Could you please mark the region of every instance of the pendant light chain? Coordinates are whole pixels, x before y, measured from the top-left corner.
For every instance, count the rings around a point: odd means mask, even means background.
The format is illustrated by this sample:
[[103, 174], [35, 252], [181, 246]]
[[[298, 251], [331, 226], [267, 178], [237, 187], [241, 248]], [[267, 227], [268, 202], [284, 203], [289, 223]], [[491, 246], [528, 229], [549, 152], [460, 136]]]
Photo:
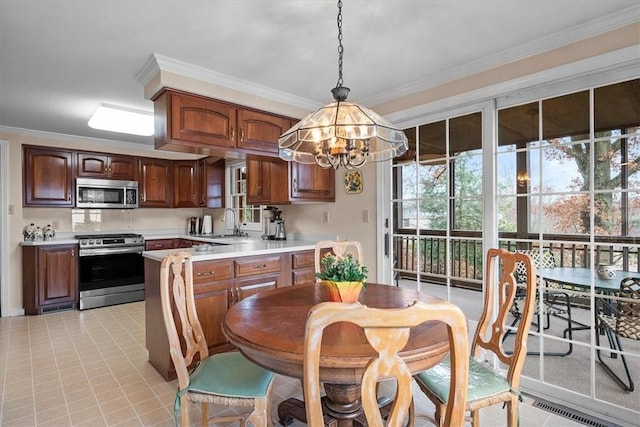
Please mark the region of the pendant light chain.
[[342, 71], [343, 59], [343, 55], [344, 49], [342, 43], [342, 37], [343, 39], [342, 30], [342, 11], [341, 13], [342, 5], [342, 0], [338, 0], [338, 13], [337, 17], [338, 35], [338, 43], [339, 41], [338, 50], [339, 55], [338, 60], [338, 70], [339, 72], [338, 77], [338, 81], [335, 87], [341, 87], [343, 83]]

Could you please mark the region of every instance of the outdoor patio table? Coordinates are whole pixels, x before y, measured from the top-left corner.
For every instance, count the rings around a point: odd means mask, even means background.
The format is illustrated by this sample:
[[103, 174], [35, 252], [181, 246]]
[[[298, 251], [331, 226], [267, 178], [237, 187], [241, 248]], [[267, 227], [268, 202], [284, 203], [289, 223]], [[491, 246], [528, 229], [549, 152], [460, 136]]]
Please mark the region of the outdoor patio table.
[[593, 269], [589, 268], [559, 267], [554, 267], [550, 268], [541, 268], [537, 269], [537, 275], [543, 279], [552, 282], [583, 288], [586, 293], [591, 286], [591, 280], [593, 275], [595, 291], [601, 293], [612, 293], [618, 291], [620, 287], [620, 281], [624, 278], [629, 277], [640, 278], [640, 273], [618, 270], [615, 277], [611, 279], [600, 279]]
[[[247, 358], [272, 371], [287, 376], [301, 379], [303, 375], [303, 365], [305, 326], [309, 310], [317, 303], [328, 301], [328, 294], [324, 286], [316, 284], [287, 287], [259, 293], [241, 301], [230, 308], [223, 321], [223, 330], [226, 336]], [[322, 344], [320, 364], [320, 378], [324, 385], [327, 396], [323, 402], [324, 413], [337, 420], [331, 425], [344, 426], [359, 426], [366, 425], [360, 404], [360, 382], [364, 368], [374, 353], [361, 328], [349, 323], [338, 323], [328, 327], [325, 331]], [[442, 360], [449, 352], [448, 333], [444, 323], [431, 321], [412, 328], [406, 348], [398, 354], [407, 364], [412, 373], [417, 373], [433, 366]], [[405, 307], [417, 300], [429, 303], [438, 299], [412, 289], [398, 288], [394, 286], [369, 283], [360, 296], [360, 302], [370, 307], [381, 308], [392, 308]], [[302, 421], [306, 419], [304, 403], [296, 399], [287, 399], [279, 404], [278, 413], [281, 422], [293, 417]]]
[[[545, 280], [556, 283], [581, 288], [580, 290], [584, 292], [588, 292], [591, 286], [591, 281], [593, 276], [594, 291], [597, 293], [608, 295], [612, 295], [620, 289], [621, 280], [628, 277], [636, 278], [640, 278], [640, 272], [633, 272], [621, 270], [617, 270], [615, 278], [609, 279], [600, 279], [594, 269], [588, 268], [562, 267], [553, 267], [549, 268], [540, 268], [536, 270], [537, 276]], [[590, 329], [590, 326], [575, 321], [573, 321], [581, 326], [572, 328], [572, 331]], [[564, 335], [566, 338], [568, 330], [564, 330]], [[594, 309], [594, 317], [597, 317], [597, 313]]]

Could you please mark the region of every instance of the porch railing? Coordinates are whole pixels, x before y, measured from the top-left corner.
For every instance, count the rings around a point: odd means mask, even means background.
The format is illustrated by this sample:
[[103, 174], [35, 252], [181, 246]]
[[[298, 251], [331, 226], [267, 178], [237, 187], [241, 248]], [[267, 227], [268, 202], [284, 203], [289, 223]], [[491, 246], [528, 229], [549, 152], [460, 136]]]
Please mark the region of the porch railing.
[[[448, 276], [453, 286], [475, 289], [481, 289], [483, 272], [483, 251], [481, 239], [476, 237], [459, 237], [451, 238], [449, 254], [447, 252], [446, 237], [409, 234], [396, 234], [393, 241], [395, 257], [395, 275], [399, 278], [410, 278], [433, 283], [445, 283]], [[640, 272], [640, 247], [622, 243], [600, 243], [595, 246], [595, 259], [597, 263], [614, 263], [618, 269]], [[590, 255], [587, 244], [579, 242], [573, 243], [546, 241], [542, 249], [551, 250], [559, 267], [590, 267]], [[511, 251], [518, 249], [539, 249], [538, 245], [520, 241], [501, 239], [500, 246]], [[450, 268], [449, 274], [446, 266]]]

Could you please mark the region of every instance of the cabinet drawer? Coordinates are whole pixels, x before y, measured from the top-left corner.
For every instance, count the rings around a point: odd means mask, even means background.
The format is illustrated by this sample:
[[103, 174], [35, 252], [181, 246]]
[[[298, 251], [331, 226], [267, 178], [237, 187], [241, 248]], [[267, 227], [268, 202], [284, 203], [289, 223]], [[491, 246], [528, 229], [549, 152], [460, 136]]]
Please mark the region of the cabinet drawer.
[[158, 239], [156, 240], [149, 240], [145, 241], [145, 250], [150, 251], [157, 250], [174, 249], [175, 245], [174, 239]]
[[235, 271], [236, 277], [241, 277], [274, 272], [279, 272], [280, 269], [281, 259], [280, 255], [275, 255], [271, 256], [266, 256], [242, 258], [235, 260]]
[[305, 251], [292, 254], [292, 268], [295, 269], [309, 267], [314, 267], [315, 263], [314, 259], [315, 251]]
[[201, 261], [193, 264], [193, 271], [194, 283], [209, 281], [227, 280], [233, 278], [233, 261], [225, 260], [214, 260], [210, 261]]
[[306, 269], [292, 270], [292, 285], [312, 284], [316, 282], [315, 268], [304, 268]]

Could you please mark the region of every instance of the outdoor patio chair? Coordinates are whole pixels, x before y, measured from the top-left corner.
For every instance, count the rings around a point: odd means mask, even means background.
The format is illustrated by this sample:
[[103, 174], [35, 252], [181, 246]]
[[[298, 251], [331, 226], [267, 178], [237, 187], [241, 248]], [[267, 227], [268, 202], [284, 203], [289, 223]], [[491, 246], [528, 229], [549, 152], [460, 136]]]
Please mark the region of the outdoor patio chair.
[[630, 392], [634, 390], [634, 385], [626, 358], [624, 354], [620, 338], [640, 340], [640, 278], [626, 278], [621, 281], [619, 292], [615, 296], [617, 303], [613, 303], [612, 299], [606, 298], [597, 298], [598, 310], [597, 322], [598, 330], [603, 329], [607, 337], [611, 349], [610, 358], [620, 357], [627, 378], [626, 382], [604, 361], [600, 347], [600, 333], [596, 333], [597, 356], [601, 365], [623, 389]]
[[[465, 409], [470, 412], [471, 424], [476, 427], [480, 426], [479, 409], [499, 403], [505, 403], [507, 408], [507, 426], [514, 427], [518, 426], [518, 404], [521, 397], [519, 389], [520, 377], [527, 352], [527, 339], [534, 311], [536, 286], [535, 269], [528, 254], [512, 253], [502, 249], [489, 249], [486, 258], [484, 280], [484, 307], [473, 339], [469, 364], [469, 379]], [[448, 389], [449, 377], [452, 371], [447, 359], [435, 367], [419, 374], [414, 377], [420, 388], [436, 407], [435, 414], [436, 426], [447, 426], [442, 415], [450, 398], [443, 391]], [[507, 327], [509, 312], [514, 302], [518, 288], [515, 278], [515, 274], [518, 263], [523, 263], [527, 274], [526, 289], [521, 305], [521, 317], [515, 336], [514, 350], [509, 355], [503, 348], [502, 344]], [[495, 369], [490, 362], [495, 355], [501, 363], [500, 369]]]
[[[551, 356], [566, 356], [571, 354], [573, 350], [572, 335], [573, 328], [572, 327], [573, 323], [571, 315], [571, 302], [569, 293], [562, 289], [560, 285], [546, 281], [538, 278], [538, 287], [543, 288], [542, 293], [542, 303], [536, 300], [534, 315], [536, 319], [535, 323], [538, 333], [541, 329], [546, 330], [550, 329], [552, 316], [566, 321], [567, 325], [563, 332], [563, 337], [569, 339], [568, 347], [566, 351], [562, 352], [552, 351], [544, 351], [542, 355]], [[544, 249], [541, 251], [536, 249], [534, 250], [517, 250], [514, 252], [528, 255], [531, 259], [533, 264], [536, 268], [553, 268], [557, 266], [555, 258], [553, 254], [550, 250]], [[519, 262], [516, 272], [516, 280], [520, 288], [516, 298], [516, 303], [513, 308], [511, 314], [515, 317], [511, 325], [513, 328], [520, 320], [521, 314], [518, 302], [524, 297], [525, 288], [524, 285], [527, 279], [526, 272], [524, 265]], [[529, 351], [528, 355], [540, 355], [540, 351]], [[506, 337], [512, 332], [508, 332]]]
[[[358, 303], [340, 304], [328, 302], [318, 304], [311, 309], [306, 322], [304, 358], [304, 396], [307, 424], [314, 427], [324, 426], [320, 393], [320, 381], [319, 377], [321, 344], [325, 327], [338, 322], [350, 322], [362, 327], [369, 342], [377, 354], [373, 355], [366, 367], [361, 382], [362, 404], [368, 425], [372, 427], [383, 427], [383, 418], [378, 406], [377, 393], [377, 384], [379, 380], [392, 379], [397, 382], [396, 395], [385, 425], [392, 427], [405, 426], [407, 419], [409, 427], [414, 425], [415, 415], [413, 406], [412, 383], [411, 373], [406, 364], [398, 355], [408, 341], [411, 327], [433, 320], [441, 321], [447, 324], [450, 346], [450, 358], [454, 367], [451, 385], [445, 391], [450, 402], [466, 401], [466, 388], [468, 372], [468, 352], [467, 321], [460, 308], [453, 304], [443, 301], [430, 303], [415, 302], [407, 308], [391, 309], [369, 308]], [[444, 417], [447, 426], [460, 427], [464, 424], [464, 406], [452, 404], [447, 406]]]
[[[182, 427], [190, 427], [189, 412], [189, 402], [201, 403], [202, 424], [239, 421], [243, 427], [249, 422], [256, 427], [272, 426], [270, 411], [274, 374], [252, 363], [238, 352], [228, 352], [209, 356], [203, 331], [197, 315], [193, 289], [193, 273], [191, 255], [185, 251], [167, 256], [161, 261], [160, 289], [163, 317], [170, 348], [170, 355], [176, 371], [178, 382], [178, 389], [174, 406], [174, 419], [180, 414]], [[231, 415], [208, 418], [207, 404], [222, 405], [232, 407], [253, 407], [252, 412], [245, 416]], [[174, 319], [174, 311], [179, 318], [180, 328], [179, 330]], [[189, 368], [194, 361], [198, 363], [190, 373]], [[177, 334], [180, 329], [182, 336]]]

